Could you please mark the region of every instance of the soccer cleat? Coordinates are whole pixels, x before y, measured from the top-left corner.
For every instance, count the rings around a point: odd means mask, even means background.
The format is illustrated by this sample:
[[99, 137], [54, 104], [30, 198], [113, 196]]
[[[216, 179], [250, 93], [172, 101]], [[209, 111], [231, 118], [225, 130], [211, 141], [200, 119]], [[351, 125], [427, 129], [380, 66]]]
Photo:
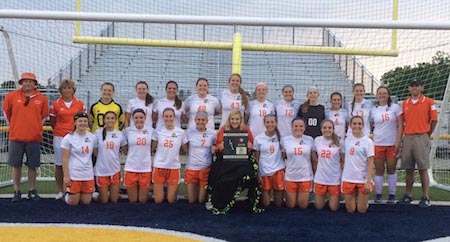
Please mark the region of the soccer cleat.
[[387, 199], [386, 204], [395, 204], [395, 195], [394, 194], [390, 194], [388, 200]]
[[11, 200], [12, 203], [21, 201], [22, 197], [20, 190], [18, 190], [14, 192], [14, 195], [12, 199]]
[[396, 203], [399, 204], [411, 204], [412, 200], [413, 199], [409, 196], [405, 194], [402, 198], [403, 199], [401, 199]]
[[60, 192], [55, 196], [55, 200], [62, 200], [64, 196], [64, 193], [62, 192]]
[[376, 198], [375, 198], [374, 202], [378, 204], [382, 203], [382, 194], [376, 194]]
[[424, 196], [423, 195], [419, 203], [419, 206], [423, 208], [427, 208], [431, 206], [431, 204], [428, 198]]
[[38, 195], [37, 190], [34, 189], [34, 190], [29, 191], [28, 194], [28, 199], [31, 200], [36, 201], [41, 200], [41, 197]]

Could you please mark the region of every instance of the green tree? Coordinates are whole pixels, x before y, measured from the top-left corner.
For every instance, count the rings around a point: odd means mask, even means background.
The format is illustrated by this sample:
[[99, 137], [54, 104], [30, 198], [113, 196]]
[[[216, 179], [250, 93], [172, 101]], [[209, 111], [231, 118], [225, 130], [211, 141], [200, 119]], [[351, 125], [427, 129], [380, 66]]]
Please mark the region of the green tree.
[[415, 79], [422, 81], [424, 88], [424, 95], [432, 98], [436, 100], [442, 100], [445, 90], [446, 85], [450, 72], [450, 54], [440, 51], [438, 51], [434, 57], [433, 55], [431, 62], [422, 63], [418, 63], [414, 66], [406, 65], [408, 66], [398, 67], [383, 74], [381, 78], [382, 83], [390, 88], [393, 95], [397, 96], [399, 100], [403, 100], [409, 96], [409, 93], [407, 89], [409, 81]]
[[10, 80], [3, 82], [0, 87], [2, 89], [15, 89], [16, 87], [16, 85], [14, 81]]

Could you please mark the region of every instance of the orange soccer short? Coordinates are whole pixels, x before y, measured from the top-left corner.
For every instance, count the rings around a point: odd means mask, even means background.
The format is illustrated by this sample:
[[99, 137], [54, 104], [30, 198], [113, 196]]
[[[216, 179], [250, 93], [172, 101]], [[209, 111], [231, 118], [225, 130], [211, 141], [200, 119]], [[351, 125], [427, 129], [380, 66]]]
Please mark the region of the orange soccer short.
[[393, 159], [397, 158], [397, 154], [395, 151], [395, 147], [393, 146], [375, 146], [375, 153], [374, 158], [377, 159]]
[[310, 192], [311, 190], [312, 185], [312, 181], [297, 182], [287, 181], [286, 182], [286, 192], [291, 193], [306, 192]]
[[262, 190], [264, 191], [268, 191], [272, 190], [276, 191], [280, 191], [284, 190], [284, 169], [283, 169], [276, 172], [272, 175], [271, 176], [267, 176], [261, 177], [262, 179]]
[[151, 182], [151, 177], [152, 173], [150, 172], [135, 172], [125, 171], [124, 180], [124, 186], [127, 188], [133, 188], [137, 187], [145, 189], [150, 187]]
[[211, 168], [209, 167], [204, 169], [198, 170], [192, 170], [186, 169], [185, 172], [185, 183], [188, 184], [198, 184], [200, 188], [201, 187], [205, 187], [208, 183], [208, 178], [209, 172]]
[[156, 168], [156, 166], [153, 170], [153, 183], [156, 184], [163, 184], [167, 183], [169, 185], [178, 185], [180, 181], [180, 169], [174, 169]]
[[341, 190], [344, 195], [351, 195], [355, 193], [356, 192], [361, 193], [368, 194], [372, 191], [374, 187], [373, 183], [371, 183], [371, 187], [369, 191], [367, 192], [365, 192], [364, 186], [365, 188], [365, 183], [356, 183], [346, 182], [342, 182]]
[[112, 185], [116, 185], [120, 184], [120, 172], [117, 172], [117, 173], [111, 176], [97, 176], [96, 179], [96, 183], [98, 187], [108, 187]]
[[95, 184], [94, 180], [81, 181], [77, 181], [71, 180], [70, 182], [70, 186], [65, 186], [65, 190], [71, 194], [86, 193], [93, 193], [95, 189]]
[[314, 193], [321, 196], [325, 196], [328, 192], [330, 195], [331, 196], [339, 196], [340, 192], [340, 185], [326, 185], [315, 183], [314, 184]]

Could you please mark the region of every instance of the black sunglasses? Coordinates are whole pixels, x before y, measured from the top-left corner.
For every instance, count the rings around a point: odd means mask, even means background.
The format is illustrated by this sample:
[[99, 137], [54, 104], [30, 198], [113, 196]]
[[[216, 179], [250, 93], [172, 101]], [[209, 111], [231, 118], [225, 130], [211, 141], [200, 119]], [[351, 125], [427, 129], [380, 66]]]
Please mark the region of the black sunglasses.
[[28, 106], [28, 105], [30, 102], [31, 97], [27, 96], [26, 95], [26, 99], [24, 103], [24, 106]]

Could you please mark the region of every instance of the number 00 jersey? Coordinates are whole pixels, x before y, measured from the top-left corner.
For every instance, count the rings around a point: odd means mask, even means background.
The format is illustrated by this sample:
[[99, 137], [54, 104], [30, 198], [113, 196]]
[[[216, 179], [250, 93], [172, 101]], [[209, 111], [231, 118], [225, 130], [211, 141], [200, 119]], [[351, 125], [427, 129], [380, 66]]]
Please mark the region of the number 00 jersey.
[[113, 100], [110, 103], [106, 104], [103, 103], [99, 100], [91, 106], [89, 116], [89, 121], [92, 122], [92, 130], [90, 131], [94, 132], [98, 129], [104, 127], [104, 123], [103, 118], [104, 114], [108, 111], [112, 111], [115, 112], [118, 118], [115, 125], [115, 129], [119, 129], [119, 123], [123, 123], [125, 119], [121, 106]]

